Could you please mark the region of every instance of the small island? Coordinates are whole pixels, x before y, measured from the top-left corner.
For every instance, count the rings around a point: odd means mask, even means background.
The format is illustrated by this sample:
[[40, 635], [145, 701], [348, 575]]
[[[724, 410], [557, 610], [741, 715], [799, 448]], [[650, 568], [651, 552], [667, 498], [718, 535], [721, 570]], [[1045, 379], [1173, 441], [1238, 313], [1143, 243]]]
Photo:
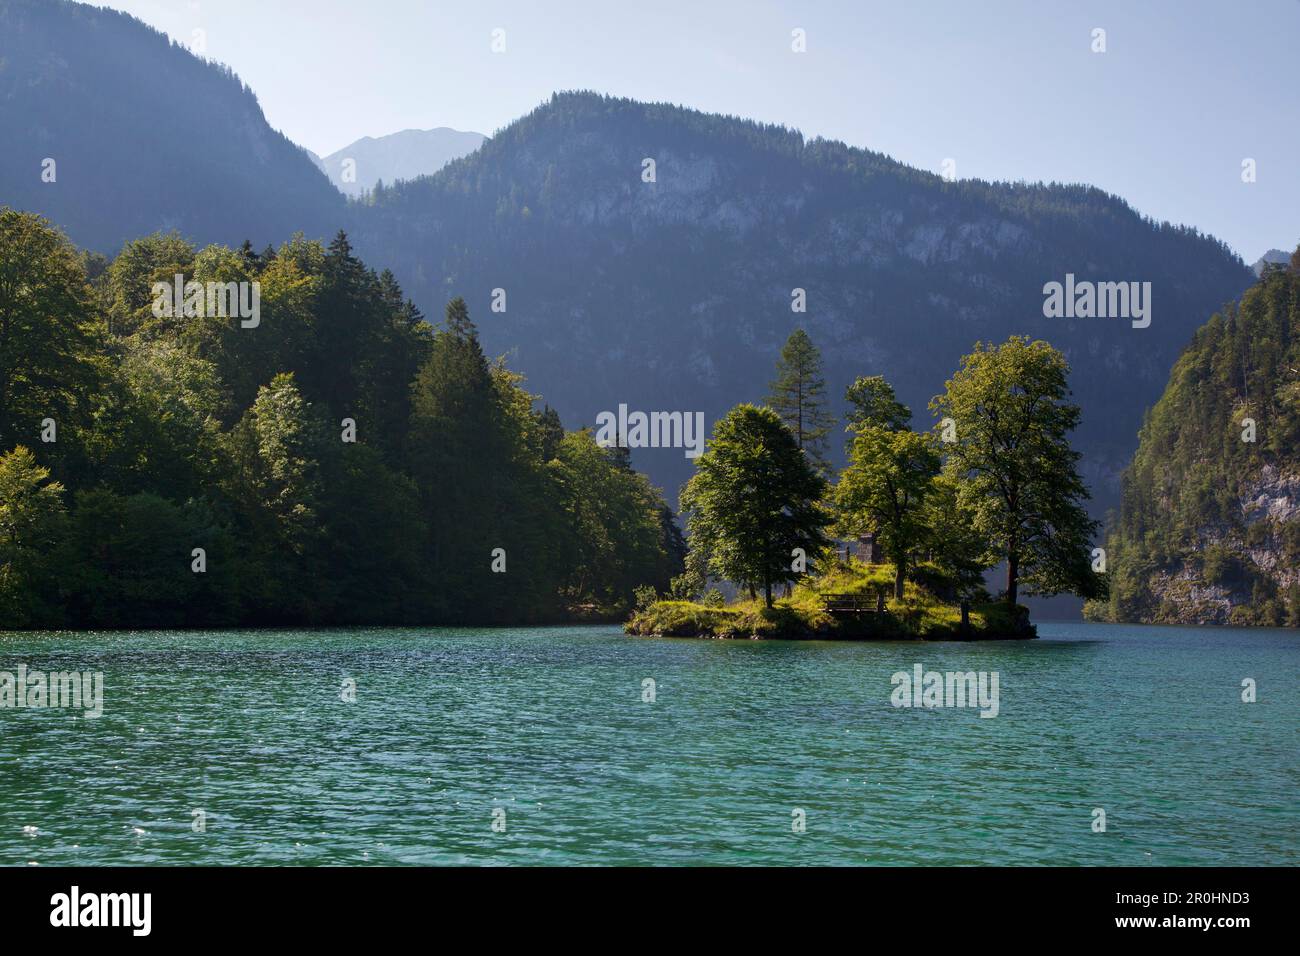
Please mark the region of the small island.
[[[927, 432], [912, 430], [911, 413], [882, 376], [859, 377], [847, 388], [846, 466], [833, 481], [824, 450], [834, 419], [825, 411], [820, 355], [805, 332], [797, 329], [785, 346], [765, 405], [739, 404], [719, 421], [680, 498], [689, 543], [685, 572], [671, 581], [667, 594], [642, 586], [624, 630], [632, 635], [759, 639], [956, 640], [1033, 638], [1037, 633], [1017, 595], [1073, 593], [1094, 599], [1106, 594], [1105, 558], [1091, 546], [1099, 527], [1082, 506], [1089, 496], [1067, 436], [1078, 425], [1079, 408], [1070, 402], [1065, 356], [1045, 342], [1014, 336], [1001, 345], [978, 343], [930, 406], [937, 423]], [[988, 594], [984, 574], [998, 564], [1004, 565], [1006, 586], [996, 597]]]
[[770, 609], [760, 597], [725, 603], [717, 591], [709, 603], [684, 600], [657, 600], [635, 611], [624, 628], [629, 634], [727, 639], [903, 640], [973, 640], [1034, 638], [1037, 634], [1023, 605], [1012, 611], [1005, 603], [989, 599], [976, 603], [954, 599], [950, 583], [935, 564], [921, 564], [915, 571], [926, 583], [907, 582], [902, 601], [886, 595], [893, 585], [894, 567], [888, 564], [869, 564], [852, 557], [847, 562], [840, 560], [824, 574], [798, 583], [788, 597], [775, 600]]

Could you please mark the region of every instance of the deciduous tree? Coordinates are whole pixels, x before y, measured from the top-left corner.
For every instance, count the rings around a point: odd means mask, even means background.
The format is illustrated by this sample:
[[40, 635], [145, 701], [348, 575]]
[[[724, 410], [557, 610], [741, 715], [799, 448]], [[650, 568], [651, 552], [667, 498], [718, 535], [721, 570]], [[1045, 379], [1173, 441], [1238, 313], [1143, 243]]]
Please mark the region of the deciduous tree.
[[792, 552], [801, 548], [812, 570], [814, 557], [828, 544], [823, 531], [830, 520], [820, 503], [827, 487], [824, 479], [800, 448], [793, 433], [772, 409], [740, 404], [718, 422], [706, 451], [696, 461], [696, 474], [687, 482], [680, 500], [686, 514], [691, 545], [708, 556], [709, 570], [719, 577], [762, 589], [768, 608], [772, 606], [773, 585], [798, 579]]
[[1082, 503], [1090, 497], [1077, 469], [1079, 454], [1072, 449], [1067, 436], [1079, 423], [1080, 409], [1069, 400], [1068, 365], [1063, 355], [1047, 343], [1014, 336], [1000, 346], [978, 343], [930, 406], [937, 417], [953, 419], [956, 441], [943, 444], [946, 472], [956, 484], [959, 504], [970, 513], [973, 527], [987, 539], [990, 549], [1006, 561], [1006, 601], [1014, 607], [1022, 584], [1033, 594], [1073, 593], [1092, 598], [1105, 584], [1091, 569], [1091, 546], [1099, 524], [1090, 519]]

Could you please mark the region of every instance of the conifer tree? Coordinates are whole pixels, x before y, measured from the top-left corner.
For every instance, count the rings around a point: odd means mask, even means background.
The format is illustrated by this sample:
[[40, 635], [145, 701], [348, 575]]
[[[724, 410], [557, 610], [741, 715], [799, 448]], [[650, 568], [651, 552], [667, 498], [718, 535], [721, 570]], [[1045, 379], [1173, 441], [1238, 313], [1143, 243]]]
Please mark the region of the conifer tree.
[[804, 330], [796, 329], [783, 346], [776, 368], [776, 376], [772, 382], [766, 404], [780, 416], [794, 434], [797, 444], [824, 474], [829, 468], [826, 457], [827, 438], [836, 420], [826, 410], [825, 384], [820, 353]]
[[[660, 493], [622, 455], [595, 446], [588, 435], [566, 434], [559, 416], [523, 389], [522, 376], [486, 358], [463, 300], [453, 300], [436, 335], [388, 271], [378, 274], [355, 257], [342, 233], [328, 247], [297, 234], [277, 251], [209, 246], [198, 251], [176, 235], [154, 235], [132, 242], [88, 284], [87, 259], [36, 216], [0, 210], [0, 627], [501, 623], [560, 620], [569, 611], [616, 613], [641, 585], [664, 588], [681, 568], [680, 539]], [[153, 284], [178, 275], [200, 284], [259, 281], [262, 322], [246, 327], [222, 309], [181, 318], [155, 314]]]

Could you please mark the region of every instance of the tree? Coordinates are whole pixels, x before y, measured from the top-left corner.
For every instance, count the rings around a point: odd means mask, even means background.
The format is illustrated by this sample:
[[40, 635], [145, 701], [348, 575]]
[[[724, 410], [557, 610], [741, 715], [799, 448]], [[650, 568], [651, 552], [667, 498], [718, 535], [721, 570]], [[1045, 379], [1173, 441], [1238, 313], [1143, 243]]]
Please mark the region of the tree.
[[484, 556], [492, 547], [508, 547], [500, 542], [500, 530], [487, 497], [495, 485], [509, 481], [500, 434], [502, 413], [491, 370], [463, 300], [458, 297], [447, 304], [445, 326], [436, 332], [430, 353], [416, 375], [412, 390], [407, 450], [413, 477], [420, 489], [428, 530], [426, 558], [433, 579], [440, 585], [431, 598], [430, 613], [440, 619], [454, 619], [469, 603], [491, 600], [497, 583], [486, 577]]
[[[221, 307], [210, 310], [206, 305], [193, 317], [178, 316], [151, 321], [143, 327], [154, 335], [161, 334], [180, 343], [189, 353], [213, 363], [223, 383], [225, 395], [224, 420], [233, 421], [255, 398], [259, 389], [279, 372], [297, 372], [302, 364], [276, 347], [293, 328], [292, 318], [278, 308], [271, 310], [272, 314], [259, 316], [267, 321], [254, 330], [242, 328], [238, 314], [228, 314], [223, 302]], [[184, 277], [205, 287], [210, 283], [245, 285], [256, 281], [264, 285], [259, 273], [250, 271], [248, 263], [237, 251], [221, 246], [208, 246], [195, 254], [192, 265]], [[164, 277], [170, 285], [173, 279]]]
[[59, 622], [44, 597], [56, 569], [51, 558], [64, 526], [63, 485], [49, 481], [50, 470], [40, 466], [28, 448], [20, 445], [0, 457], [0, 628], [32, 626]]
[[259, 391], [257, 399], [244, 420], [256, 457], [253, 475], [261, 503], [275, 519], [292, 551], [301, 555], [319, 530], [316, 526], [317, 502], [321, 494], [319, 471], [324, 439], [323, 431], [291, 375], [286, 373], [277, 376]]
[[[160, 320], [153, 316], [153, 283], [163, 282], [170, 286], [177, 274], [192, 276], [195, 248], [176, 233], [153, 233], [127, 243], [108, 268], [102, 287], [109, 332], [118, 335], [130, 335], [141, 329], [158, 325]], [[177, 317], [165, 321], [171, 325], [180, 325], [184, 319]]]
[[414, 303], [404, 297], [392, 273], [384, 269], [369, 294], [381, 303], [381, 319], [367, 350], [359, 356], [361, 392], [357, 420], [367, 422], [375, 435], [376, 443], [391, 461], [399, 458], [410, 415], [412, 381], [426, 358], [432, 345], [432, 329]]
[[[68, 578], [66, 604], [73, 627], [175, 627], [231, 624], [236, 618], [238, 600], [236, 578], [245, 556], [237, 554], [224, 528], [219, 526], [206, 502], [193, 500], [180, 505], [151, 493], [120, 495], [103, 487], [76, 492], [66, 547], [62, 552]], [[194, 572], [194, 548], [203, 548], [204, 573]]]
[[927, 499], [940, 466], [932, 435], [915, 433], [909, 429], [892, 430], [876, 425], [860, 426], [850, 452], [850, 462], [836, 489], [836, 502], [843, 517], [842, 523], [853, 530], [872, 530], [895, 566], [894, 597], [902, 600], [910, 552], [924, 542], [929, 530], [929, 515], [926, 509]]
[[798, 447], [808, 455], [823, 473], [828, 469], [825, 457], [827, 437], [836, 419], [826, 412], [825, 387], [820, 353], [804, 330], [796, 329], [783, 346], [777, 365], [775, 379], [771, 382], [767, 405], [778, 414], [794, 434]]
[[199, 496], [219, 481], [221, 382], [213, 364], [191, 354], [173, 342], [164, 339], [134, 340], [123, 344], [111, 375], [104, 383], [102, 407], [97, 410], [93, 429], [86, 429], [84, 439], [91, 473], [78, 486], [102, 482], [121, 492], [151, 491], [178, 501]]
[[772, 608], [772, 586], [797, 579], [794, 550], [801, 549], [809, 561], [828, 544], [823, 531], [830, 519], [819, 503], [826, 489], [826, 481], [801, 450], [793, 433], [773, 410], [745, 404], [735, 407], [716, 424], [707, 451], [696, 460], [696, 472], [683, 489], [680, 503], [687, 514], [691, 549], [708, 555], [709, 571], [720, 577], [763, 589], [766, 605]]
[[[388, 272], [378, 274], [355, 258], [342, 233], [327, 247], [297, 235], [278, 250], [210, 245], [198, 251], [176, 235], [154, 235], [129, 244], [113, 263], [79, 253], [40, 218], [0, 211], [0, 608], [0, 627], [199, 626], [290, 624], [506, 623], [554, 620], [575, 605], [614, 609], [644, 584], [663, 589], [681, 569], [682, 537], [658, 490], [632, 468], [625, 449], [599, 449], [587, 434], [566, 434], [559, 416], [524, 389], [522, 376], [486, 359], [463, 300], [453, 300], [436, 335]], [[200, 283], [260, 283], [261, 323], [249, 327], [229, 315], [154, 316], [154, 282], [173, 283], [176, 275]], [[25, 436], [54, 437], [3, 454]]]
[[666, 567], [662, 499], [644, 476], [622, 465], [617, 449], [599, 447], [588, 430], [566, 434], [552, 467], [558, 479], [568, 523], [574, 533], [573, 548], [574, 559], [567, 588], [575, 601], [591, 596], [603, 605], [630, 606], [635, 587], [648, 584], [664, 590], [675, 571]]
[[911, 410], [897, 399], [893, 388], [882, 376], [858, 377], [845, 391], [850, 410], [845, 429], [851, 433], [848, 451], [849, 463], [835, 491], [841, 527], [854, 533], [873, 532], [895, 566], [894, 598], [902, 600], [910, 556], [915, 549], [931, 544], [937, 518], [931, 505], [941, 461], [931, 436], [918, 434], [910, 430]]
[[388, 467], [377, 449], [364, 444], [343, 444], [340, 455], [330, 457], [320, 509], [323, 525], [328, 531], [324, 544], [330, 576], [329, 620], [356, 624], [417, 622], [418, 597], [426, 585], [422, 555], [426, 531], [416, 482]]
[[303, 398], [292, 375], [285, 372], [261, 388], [252, 407], [225, 438], [231, 465], [225, 488], [240, 518], [248, 562], [259, 571], [248, 573], [253, 606], [264, 620], [317, 619], [319, 603], [314, 597], [323, 590], [316, 585], [321, 573], [322, 544], [325, 536], [320, 517], [323, 488], [321, 460], [335, 445], [329, 442], [309, 403]]
[[[881, 428], [893, 431], [907, 428], [912, 416], [907, 406], [898, 401], [893, 388], [882, 376], [859, 376], [846, 390], [846, 400], [850, 406], [846, 423], [846, 432], [855, 433], [869, 426]], [[854, 442], [850, 438], [849, 447]]]
[[1092, 598], [1105, 584], [1090, 568], [1091, 539], [1099, 527], [1081, 505], [1089, 496], [1076, 468], [1079, 454], [1071, 449], [1067, 436], [1079, 423], [1080, 409], [1068, 401], [1068, 366], [1063, 355], [1047, 343], [1014, 336], [1000, 346], [978, 343], [930, 406], [937, 417], [952, 419], [956, 440], [945, 444], [945, 472], [958, 484], [958, 504], [970, 512], [973, 527], [989, 541], [989, 548], [1006, 560], [1006, 601], [1014, 608], [1022, 581], [1031, 593], [1048, 595], [1069, 592]]
[[74, 414], [85, 414], [86, 397], [95, 384], [89, 325], [93, 307], [80, 256], [65, 237], [39, 216], [0, 208], [0, 450], [39, 434], [44, 418], [52, 418], [60, 428], [67, 428]]
[[984, 585], [984, 575], [990, 565], [987, 542], [975, 527], [969, 508], [960, 501], [958, 483], [950, 475], [940, 472], [932, 482], [926, 497], [924, 522], [927, 530], [924, 545], [934, 566], [942, 575], [954, 598], [989, 600]]

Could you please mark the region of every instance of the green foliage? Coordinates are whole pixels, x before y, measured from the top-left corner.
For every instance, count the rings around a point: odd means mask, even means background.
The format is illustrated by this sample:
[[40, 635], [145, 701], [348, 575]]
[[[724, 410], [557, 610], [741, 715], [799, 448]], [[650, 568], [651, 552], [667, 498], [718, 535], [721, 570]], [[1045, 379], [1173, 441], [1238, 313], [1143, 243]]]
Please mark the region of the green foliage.
[[895, 597], [902, 599], [910, 553], [924, 542], [929, 534], [933, 515], [927, 509], [927, 500], [941, 465], [933, 435], [916, 433], [906, 428], [891, 430], [880, 425], [863, 423], [855, 426], [857, 433], [850, 452], [850, 462], [835, 489], [835, 500], [841, 516], [841, 526], [851, 533], [873, 532], [896, 568]]
[[[102, 488], [77, 492], [61, 554], [63, 614], [72, 627], [117, 628], [207, 626], [234, 624], [237, 593], [234, 544], [204, 501], [177, 504], [149, 493], [124, 495]], [[192, 572], [193, 548], [205, 549], [208, 572]]]
[[79, 253], [41, 217], [0, 208], [0, 449], [9, 449], [18, 442], [33, 443], [47, 418], [61, 424], [68, 438], [74, 422], [84, 422], [89, 414], [88, 401], [98, 373], [91, 352], [91, 295]]
[[955, 598], [982, 594], [983, 574], [988, 565], [986, 540], [974, 527], [969, 509], [958, 499], [958, 481], [940, 473], [941, 447], [933, 434], [918, 435], [910, 429], [911, 411], [897, 399], [892, 386], [882, 376], [858, 377], [845, 393], [851, 409], [846, 429], [850, 432], [849, 463], [835, 490], [839, 532], [849, 535], [873, 533], [895, 567], [894, 597], [903, 597], [905, 579], [911, 575], [918, 555], [928, 557], [930, 589]]
[[990, 565], [987, 541], [975, 524], [969, 505], [963, 503], [959, 490], [960, 484], [952, 475], [941, 473], [936, 476], [926, 498], [926, 514], [924, 520], [926, 528], [925, 549], [931, 559], [930, 564], [941, 579], [934, 582], [934, 589], [951, 597], [985, 600], [984, 575]]
[[820, 575], [803, 580], [790, 597], [777, 600], [771, 608], [761, 600], [740, 600], [728, 605], [715, 590], [716, 601], [660, 600], [634, 612], [624, 628], [631, 634], [714, 638], [843, 639], [848, 638], [953, 640], [1033, 637], [1035, 632], [1023, 618], [1023, 609], [1011, 610], [1004, 602], [971, 604], [969, 616], [970, 632], [962, 632], [960, 608], [923, 586], [908, 581], [904, 596], [888, 601], [885, 614], [850, 617], [831, 615], [825, 608], [825, 594], [859, 593], [869, 598], [888, 588], [897, 575], [891, 565], [866, 565], [854, 562], [827, 568]]
[[944, 443], [945, 471], [956, 487], [956, 503], [969, 515], [972, 527], [987, 541], [989, 562], [1001, 558], [1007, 562], [1006, 603], [1015, 607], [1022, 582], [1032, 594], [1072, 592], [1091, 599], [1104, 592], [1105, 581], [1091, 570], [1092, 537], [1098, 527], [1081, 505], [1089, 496], [1077, 470], [1078, 456], [1066, 437], [1079, 424], [1079, 407], [1068, 401], [1068, 366], [1063, 355], [1046, 343], [1013, 336], [1000, 346], [979, 344], [930, 405], [937, 418], [952, 420], [956, 441]]
[[1230, 585], [1239, 584], [1245, 579], [1245, 571], [1241, 558], [1231, 550], [1221, 545], [1211, 545], [1202, 554], [1202, 578], [1209, 583], [1219, 585]]
[[159, 282], [171, 285], [177, 274], [192, 274], [195, 254], [193, 246], [173, 231], [167, 234], [157, 233], [127, 242], [109, 265], [100, 285], [109, 317], [109, 331], [117, 335], [129, 335], [157, 321], [151, 312], [154, 302], [153, 285]]
[[691, 601], [699, 597], [704, 590], [707, 578], [707, 572], [700, 567], [701, 562], [692, 559], [693, 555], [688, 553], [685, 564], [686, 570], [670, 580], [669, 594], [673, 600]]
[[665, 561], [663, 534], [660, 517], [661, 499], [645, 478], [627, 467], [615, 449], [598, 447], [588, 430], [566, 434], [552, 465], [552, 473], [560, 488], [568, 526], [574, 533], [572, 541], [575, 557], [565, 589], [571, 596], [588, 595], [607, 607], [630, 606], [638, 582], [646, 582], [646, 587], [667, 589], [671, 575]]
[[[890, 561], [894, 602], [891, 625], [873, 625], [875, 637], [895, 626], [912, 635], [962, 634], [953, 602], [986, 600], [983, 572], [1001, 556], [1008, 562], [1008, 590], [996, 625], [970, 625], [975, 632], [1023, 635], [1030, 630], [1024, 610], [1017, 603], [1017, 586], [1022, 579], [1036, 593], [1072, 591], [1091, 598], [1103, 594], [1107, 579], [1091, 569], [1091, 535], [1096, 528], [1080, 504], [1087, 497], [1067, 435], [1078, 423], [1079, 409], [1066, 401], [1068, 370], [1062, 356], [1047, 344], [1014, 338], [999, 348], [977, 345], [932, 407], [956, 428], [957, 442], [942, 442], [944, 432], [919, 434], [909, 429], [910, 412], [882, 377], [858, 378], [849, 389], [850, 460], [834, 489], [835, 527], [841, 535], [873, 534]], [[799, 449], [792, 429], [777, 429], [775, 412], [742, 404], [722, 418], [681, 497], [690, 535], [689, 577], [673, 583], [673, 604], [691, 603], [710, 575], [748, 587], [751, 600], [758, 585], [764, 588], [764, 608], [773, 609], [772, 584], [800, 581], [795, 596], [866, 586], [863, 582], [840, 582], [842, 566], [826, 560], [825, 514], [819, 503], [826, 488]], [[641, 634], [663, 625], [676, 634], [685, 624], [664, 620], [651, 608], [642, 610], [632, 627]], [[789, 559], [802, 548], [809, 562], [804, 568]], [[805, 537], [790, 536], [796, 526]]]
[[50, 470], [39, 465], [31, 451], [21, 445], [0, 456], [0, 619], [18, 627], [25, 627], [49, 618], [53, 576], [59, 572], [52, 553], [62, 539], [65, 525], [64, 490], [61, 484], [49, 480]]
[[687, 516], [691, 546], [706, 555], [710, 573], [764, 591], [766, 606], [772, 607], [772, 586], [797, 579], [799, 573], [792, 569], [794, 549], [801, 549], [810, 559], [828, 544], [823, 532], [830, 520], [819, 504], [826, 488], [825, 481], [805, 456], [792, 433], [773, 410], [740, 404], [716, 423], [707, 451], [696, 460], [697, 471], [684, 488], [680, 500]]
[[846, 390], [846, 400], [849, 405], [849, 411], [846, 420], [846, 431], [856, 433], [867, 427], [873, 427], [894, 431], [906, 428], [912, 417], [909, 409], [897, 399], [893, 387], [881, 376], [859, 376]]
[[[614, 450], [598, 448], [586, 431], [566, 434], [554, 410], [538, 411], [520, 376], [486, 359], [463, 300], [451, 301], [443, 328], [431, 330], [388, 273], [377, 274], [356, 259], [342, 233], [328, 247], [296, 237], [276, 250], [193, 248], [173, 234], [128, 243], [118, 260], [98, 265], [94, 289], [86, 281], [87, 259], [37, 217], [0, 211], [0, 435], [12, 449], [0, 454], [0, 627], [146, 627], [289, 624], [498, 623], [607, 615], [630, 607], [637, 587], [664, 589], [683, 569], [683, 538], [660, 494]], [[245, 328], [236, 317], [154, 315], [153, 283], [171, 283], [180, 281], [260, 283], [262, 322]], [[58, 441], [36, 444], [46, 416], [58, 424]]]
[[642, 610], [648, 607], [658, 599], [658, 594], [653, 586], [647, 585], [643, 585], [636, 588], [634, 594], [634, 605], [636, 609]]
[[[1225, 623], [1300, 626], [1294, 577], [1290, 573], [1300, 562], [1300, 521], [1295, 512], [1300, 469], [1300, 265], [1269, 267], [1238, 303], [1213, 316], [1196, 334], [1173, 368], [1164, 393], [1145, 418], [1137, 451], [1123, 478], [1123, 494], [1118, 515], [1112, 516], [1106, 547], [1113, 572], [1109, 600], [1090, 603], [1086, 614], [1102, 620], [1172, 623]], [[1255, 421], [1255, 441], [1245, 441], [1247, 417]]]
[[779, 415], [793, 433], [798, 446], [823, 470], [827, 469], [826, 454], [827, 439], [835, 420], [826, 410], [825, 381], [820, 353], [804, 330], [796, 329], [782, 348], [766, 404]]

